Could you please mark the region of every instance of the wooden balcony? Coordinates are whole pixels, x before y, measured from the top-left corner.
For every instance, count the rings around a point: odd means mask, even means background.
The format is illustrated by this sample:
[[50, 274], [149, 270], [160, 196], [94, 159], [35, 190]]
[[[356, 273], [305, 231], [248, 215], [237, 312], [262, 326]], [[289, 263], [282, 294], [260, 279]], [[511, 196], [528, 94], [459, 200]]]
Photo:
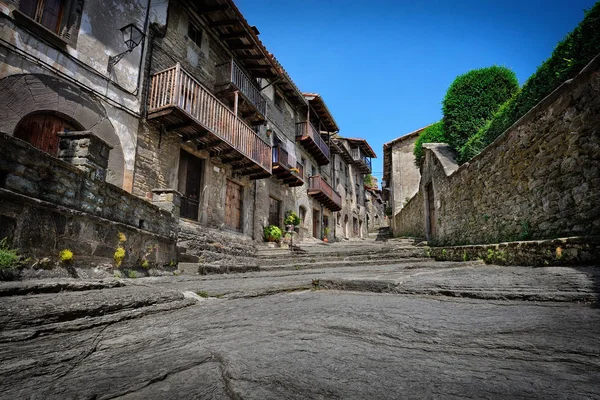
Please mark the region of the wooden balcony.
[[342, 201], [341, 197], [322, 177], [317, 175], [309, 177], [308, 195], [312, 196], [329, 209], [334, 212], [342, 210]]
[[352, 157], [357, 168], [360, 173], [365, 174], [370, 174], [372, 170], [371, 159], [365, 156], [363, 152], [357, 147], [351, 149]]
[[279, 145], [277, 145], [272, 148], [272, 166], [273, 164], [272, 170], [273, 174], [285, 184], [291, 187], [301, 186], [304, 184], [303, 171], [303, 166], [298, 163], [293, 167], [290, 165], [288, 152], [284, 148]]
[[309, 122], [304, 122], [296, 124], [296, 141], [301, 143], [315, 159], [319, 165], [325, 165], [330, 163], [330, 151], [329, 147], [322, 138], [318, 130]]
[[251, 179], [259, 179], [271, 176], [272, 158], [271, 146], [263, 141], [252, 128], [237, 117], [225, 104], [220, 101], [207, 89], [178, 65], [152, 75], [147, 118], [163, 124], [167, 131], [176, 132], [181, 136], [183, 141], [193, 141], [199, 149], [209, 151], [211, 156], [219, 159], [224, 163], [230, 163], [235, 171], [243, 175], [249, 175]]
[[266, 113], [267, 103], [258, 86], [257, 82], [245, 73], [234, 60], [228, 62], [217, 67], [217, 83], [216, 81], [217, 90], [221, 95], [232, 100], [236, 90], [241, 96], [241, 101], [238, 101], [238, 108], [244, 118], [247, 118], [254, 122], [261, 123], [266, 120]]

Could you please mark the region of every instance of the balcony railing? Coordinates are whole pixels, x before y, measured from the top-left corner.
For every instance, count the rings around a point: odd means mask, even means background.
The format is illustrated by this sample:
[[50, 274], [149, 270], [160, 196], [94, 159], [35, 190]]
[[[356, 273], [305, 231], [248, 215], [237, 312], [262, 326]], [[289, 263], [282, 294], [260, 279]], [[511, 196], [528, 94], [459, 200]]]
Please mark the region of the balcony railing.
[[[284, 148], [279, 145], [275, 145], [272, 150], [273, 174], [279, 179], [283, 180], [284, 183], [290, 186], [300, 186], [304, 184], [303, 171], [303, 167], [300, 163], [296, 163], [295, 169], [290, 164], [289, 153]], [[298, 170], [297, 173], [294, 169]]]
[[218, 80], [217, 85], [232, 84], [255, 108], [264, 118], [266, 115], [266, 100], [261, 93], [259, 89], [252, 79], [240, 68], [234, 60], [230, 61], [218, 67]]
[[289, 167], [289, 155], [287, 151], [282, 147], [279, 145], [277, 145], [273, 147], [272, 151], [273, 157], [272, 161], [273, 163], [277, 163], [287, 168]]
[[328, 164], [330, 160], [330, 151], [329, 147], [322, 138], [318, 130], [309, 122], [301, 122], [296, 125], [296, 140], [301, 142], [314, 157], [320, 165]]
[[309, 181], [308, 194], [314, 197], [318, 200], [324, 205], [332, 211], [340, 211], [342, 208], [342, 201], [341, 197], [322, 177], [318, 175], [313, 176], [309, 177]]
[[[179, 62], [176, 66], [152, 75], [148, 114], [148, 118], [164, 118], [166, 123], [170, 123], [174, 126], [185, 126], [189, 119], [196, 123], [197, 131], [207, 131], [215, 136], [218, 143], [223, 142], [261, 168], [270, 175], [271, 171], [271, 146], [263, 141], [254, 131], [251, 127], [238, 118], [227, 106], [220, 101], [205, 87], [179, 66]], [[173, 117], [168, 110], [173, 108], [182, 111], [183, 117]]]
[[354, 161], [356, 162], [358, 167], [359, 167], [360, 172], [365, 173], [369, 173], [372, 171], [371, 164], [371, 159], [365, 156], [360, 150], [361, 149], [357, 147], [351, 149], [351, 153]]

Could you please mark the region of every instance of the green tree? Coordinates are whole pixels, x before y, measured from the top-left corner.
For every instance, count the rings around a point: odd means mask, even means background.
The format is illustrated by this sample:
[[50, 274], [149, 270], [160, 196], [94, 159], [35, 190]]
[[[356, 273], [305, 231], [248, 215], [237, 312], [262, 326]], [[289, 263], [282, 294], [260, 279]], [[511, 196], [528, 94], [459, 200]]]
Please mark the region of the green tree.
[[494, 66], [486, 68], [473, 70], [457, 77], [450, 86], [442, 103], [444, 131], [449, 143], [454, 149], [458, 150], [490, 120], [501, 105], [513, 96], [519, 89], [518, 82], [515, 73], [506, 67]]

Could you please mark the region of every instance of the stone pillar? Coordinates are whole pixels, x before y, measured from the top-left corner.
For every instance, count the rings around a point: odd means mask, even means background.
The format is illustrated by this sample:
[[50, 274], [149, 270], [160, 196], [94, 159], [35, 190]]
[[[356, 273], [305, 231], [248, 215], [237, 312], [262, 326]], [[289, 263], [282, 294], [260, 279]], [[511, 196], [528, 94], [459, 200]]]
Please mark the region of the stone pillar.
[[174, 217], [178, 218], [180, 214], [181, 198], [181, 193], [173, 189], [152, 189], [152, 203], [160, 208], [165, 210], [171, 213]]
[[60, 141], [58, 158], [71, 164], [81, 170], [85, 171], [89, 179], [104, 181], [106, 177], [106, 171], [108, 164], [109, 153], [113, 146], [111, 146], [91, 132], [85, 131], [79, 132], [64, 132], [58, 134]]

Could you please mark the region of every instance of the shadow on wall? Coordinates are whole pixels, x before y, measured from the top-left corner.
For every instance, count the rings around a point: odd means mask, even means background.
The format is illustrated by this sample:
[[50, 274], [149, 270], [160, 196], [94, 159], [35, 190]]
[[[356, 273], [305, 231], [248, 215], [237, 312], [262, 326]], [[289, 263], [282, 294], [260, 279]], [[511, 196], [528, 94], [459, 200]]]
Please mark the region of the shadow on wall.
[[[22, 74], [10, 76], [0, 80], [0, 131], [13, 135], [22, 120], [37, 114], [43, 115], [54, 114], [67, 121], [71, 121], [73, 126], [93, 133], [113, 147], [110, 156], [106, 181], [119, 187], [123, 186], [124, 158], [120, 141], [104, 109], [100, 102], [87, 93], [83, 92], [81, 88], [61, 79], [41, 74]], [[51, 126], [41, 125], [41, 129], [52, 130]]]

